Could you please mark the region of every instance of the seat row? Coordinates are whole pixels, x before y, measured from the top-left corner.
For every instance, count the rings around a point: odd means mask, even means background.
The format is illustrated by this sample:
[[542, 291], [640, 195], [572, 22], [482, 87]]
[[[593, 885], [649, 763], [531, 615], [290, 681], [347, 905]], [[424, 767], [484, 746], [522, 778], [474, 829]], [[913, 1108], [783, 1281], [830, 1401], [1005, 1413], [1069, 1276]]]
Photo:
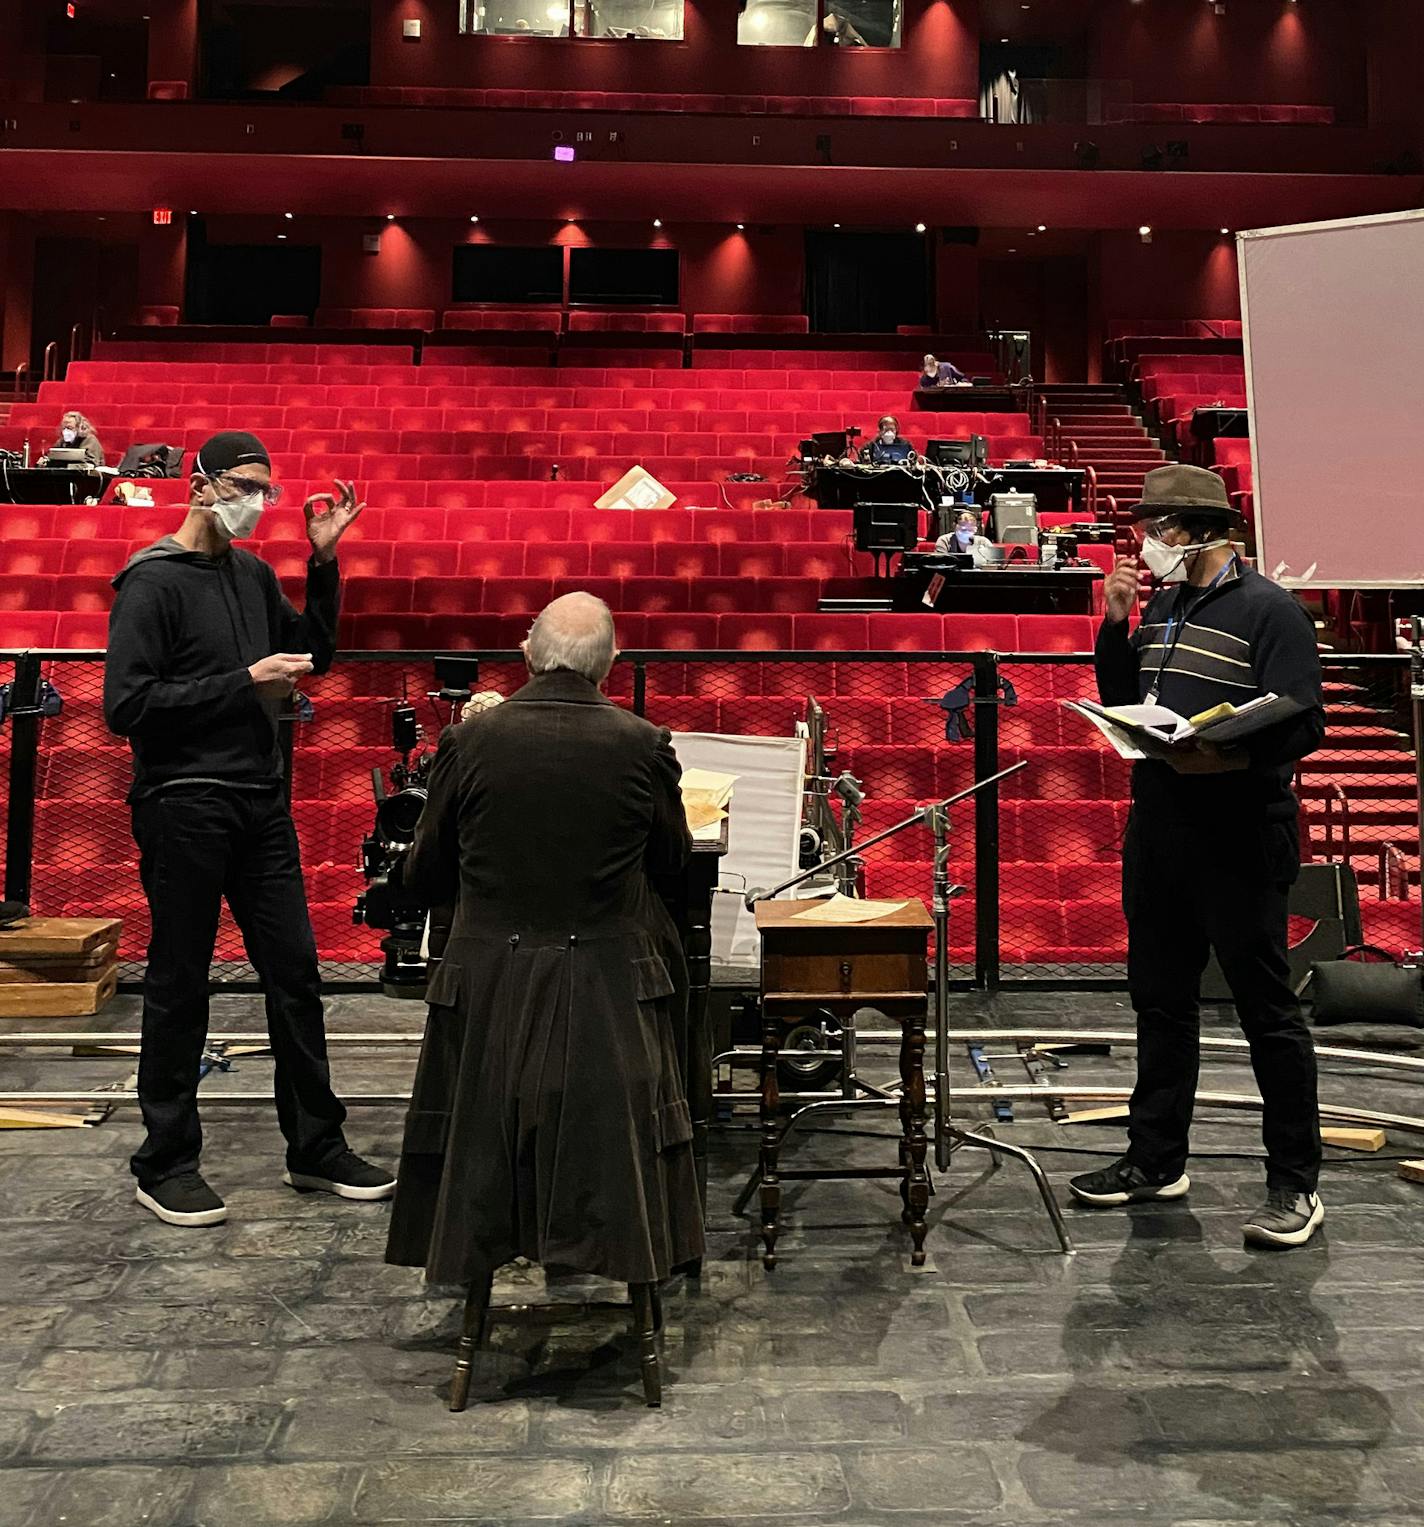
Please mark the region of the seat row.
[[[187, 359], [176, 356], [123, 357], [106, 355], [70, 364], [65, 381], [125, 381], [151, 377], [156, 381], [202, 382], [285, 382], [390, 385], [648, 385], [652, 382], [689, 388], [753, 385], [786, 388], [856, 385], [866, 387], [916, 380], [919, 369], [919, 356], [877, 355], [874, 360], [836, 352], [707, 352], [719, 358], [697, 367], [679, 369], [674, 381], [663, 367], [616, 364], [506, 364], [441, 362], [438, 350], [421, 366], [402, 359], [385, 363], [337, 361], [331, 358], [314, 361], [263, 361], [257, 357], [215, 358], [209, 355]], [[943, 357], [957, 362], [967, 357], [954, 353]]]
[[[557, 495], [544, 491], [530, 495], [530, 503], [495, 507], [368, 507], [343, 537], [342, 555], [363, 542], [392, 544], [425, 541], [554, 543], [652, 545], [665, 542], [774, 548], [789, 543], [837, 544], [851, 531], [851, 512], [819, 509], [685, 508], [640, 511], [592, 509], [596, 489], [582, 488], [578, 504], [559, 502], [574, 490], [559, 484], [507, 485], [516, 498], [518, 488], [563, 490]], [[101, 506], [97, 508], [6, 506], [0, 509], [0, 546], [36, 549], [40, 558], [27, 569], [33, 572], [86, 571], [74, 561], [95, 538], [112, 543], [105, 550], [117, 553], [128, 542], [136, 549], [174, 528], [172, 509], [187, 501], [187, 482], [163, 480], [153, 486], [173, 490], [175, 504], [144, 507]], [[303, 540], [305, 533], [297, 487], [264, 517], [257, 528], [256, 541]], [[505, 484], [490, 482], [491, 496], [505, 499]], [[766, 484], [731, 485], [765, 492]]]
[[[624, 650], [790, 652], [895, 651], [914, 652], [1088, 652], [1094, 636], [1092, 617], [1038, 615], [775, 613], [702, 613], [672, 611], [618, 614], [619, 642]], [[518, 591], [527, 608], [521, 613], [361, 614], [343, 617], [342, 645], [358, 651], [514, 651], [526, 635], [531, 616], [559, 591], [574, 591], [589, 580], [522, 579]], [[107, 614], [102, 611], [0, 611], [0, 648], [101, 650], [107, 643]], [[668, 687], [682, 675], [670, 675], [663, 683], [664, 693], [740, 693], [748, 679], [764, 689], [769, 679], [710, 664], [688, 664], [688, 683], [695, 674], [697, 688]], [[808, 684], [832, 677], [806, 672], [797, 679]], [[1075, 675], [1073, 693], [1083, 687]], [[773, 682], [771, 692], [785, 692]]]

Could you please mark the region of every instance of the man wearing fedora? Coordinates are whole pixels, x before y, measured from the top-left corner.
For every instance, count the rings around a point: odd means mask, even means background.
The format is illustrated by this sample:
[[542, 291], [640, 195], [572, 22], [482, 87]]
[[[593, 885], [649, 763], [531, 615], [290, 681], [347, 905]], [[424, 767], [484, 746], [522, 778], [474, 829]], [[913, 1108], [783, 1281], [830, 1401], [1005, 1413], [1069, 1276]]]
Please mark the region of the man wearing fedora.
[[1097, 681], [1103, 704], [1158, 703], [1186, 717], [1272, 693], [1295, 701], [1298, 711], [1226, 747], [1200, 740], [1174, 746], [1133, 766], [1131, 811], [1123, 848], [1123, 902], [1129, 933], [1128, 974], [1138, 1033], [1138, 1075], [1130, 1106], [1128, 1153], [1109, 1167], [1072, 1179], [1071, 1190], [1082, 1203], [1106, 1206], [1183, 1197], [1190, 1186], [1185, 1170], [1199, 1064], [1199, 997], [1201, 977], [1213, 950], [1230, 987], [1263, 1101], [1263, 1134], [1267, 1157], [1267, 1199], [1243, 1228], [1247, 1244], [1288, 1248], [1308, 1241], [1324, 1218], [1316, 1187], [1321, 1154], [1313, 1042], [1289, 979], [1286, 902], [1299, 868], [1298, 804], [1291, 787], [1293, 766], [1320, 746], [1324, 733], [1321, 672], [1313, 623], [1289, 592], [1241, 563], [1229, 537], [1240, 521], [1217, 474], [1193, 466], [1171, 465], [1149, 472], [1136, 516], [1141, 561], [1160, 584], [1134, 632], [1127, 623], [1137, 600], [1138, 557], [1123, 558], [1105, 582], [1105, 617], [1095, 645]]

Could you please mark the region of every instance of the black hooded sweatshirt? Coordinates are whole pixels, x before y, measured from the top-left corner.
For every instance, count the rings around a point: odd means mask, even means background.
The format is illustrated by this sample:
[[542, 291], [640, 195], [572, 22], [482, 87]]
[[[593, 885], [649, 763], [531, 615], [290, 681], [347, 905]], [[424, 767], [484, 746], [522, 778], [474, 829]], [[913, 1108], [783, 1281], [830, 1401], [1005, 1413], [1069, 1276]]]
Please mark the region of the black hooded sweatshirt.
[[274, 570], [256, 556], [235, 547], [217, 558], [193, 551], [168, 536], [135, 554], [113, 581], [117, 592], [110, 618], [104, 689], [105, 720], [112, 731], [129, 739], [135, 759], [131, 802], [180, 782], [216, 782], [237, 788], [267, 788], [281, 783], [283, 775], [278, 738], [280, 702], [259, 697], [248, 667], [275, 652], [311, 653], [316, 674], [328, 671], [334, 654], [339, 602], [339, 574], [336, 562], [308, 563], [305, 610], [300, 613], [285, 599]]

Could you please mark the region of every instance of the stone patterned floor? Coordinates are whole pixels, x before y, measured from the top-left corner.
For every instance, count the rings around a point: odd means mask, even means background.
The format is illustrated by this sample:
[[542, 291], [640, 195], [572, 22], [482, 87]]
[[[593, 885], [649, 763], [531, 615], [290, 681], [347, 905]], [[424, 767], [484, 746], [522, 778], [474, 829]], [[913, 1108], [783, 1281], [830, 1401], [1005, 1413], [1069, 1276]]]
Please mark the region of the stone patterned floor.
[[[911, 1272], [889, 1184], [821, 1184], [792, 1189], [780, 1267], [766, 1275], [729, 1204], [753, 1157], [755, 1137], [742, 1118], [715, 1143], [711, 1255], [700, 1293], [679, 1287], [667, 1297], [666, 1408], [645, 1411], [620, 1314], [500, 1323], [466, 1414], [444, 1410], [458, 1296], [381, 1262], [386, 1210], [297, 1195], [280, 1184], [280, 1138], [265, 1108], [211, 1108], [205, 1166], [232, 1209], [228, 1225], [204, 1232], [165, 1228], [133, 1206], [125, 1157], [138, 1138], [132, 1109], [90, 1131], [0, 1132], [0, 1527], [261, 1527], [270, 1523], [477, 1522], [822, 1524], [958, 1523], [1401, 1524], [1424, 1521], [1424, 1194], [1378, 1160], [1333, 1163], [1326, 1174], [1327, 1233], [1308, 1250], [1276, 1256], [1243, 1251], [1238, 1224], [1260, 1197], [1260, 1166], [1248, 1160], [1198, 1160], [1189, 1203], [1122, 1213], [1069, 1212], [1080, 1255], [1064, 1262], [1019, 1168], [982, 1178], [979, 1160], [962, 1155], [932, 1204], [931, 1265]], [[956, 1021], [1122, 1024], [1120, 997], [956, 998]], [[117, 1079], [124, 1064], [29, 1055], [0, 1059], [4, 1086], [89, 1086]], [[347, 1093], [405, 1087], [415, 1053], [343, 1049], [335, 1069]], [[1421, 1113], [1418, 1085], [1330, 1071], [1325, 1098]], [[1118, 1146], [1115, 1126], [1067, 1133], [1023, 1107], [1007, 1137], [1028, 1144]], [[421, 1011], [361, 998], [334, 1000], [332, 1029], [410, 1027]], [[395, 1157], [399, 1111], [370, 1107], [352, 1118], [352, 1142], [384, 1161]], [[892, 1159], [874, 1139], [812, 1136], [801, 1157], [840, 1164]], [[1201, 1151], [1255, 1151], [1255, 1120], [1218, 1114], [1197, 1133]], [[270, 1063], [256, 1058], [205, 1086], [254, 1090], [268, 1085]], [[1131, 1068], [1128, 1057], [1073, 1060], [1075, 1078], [1119, 1081]], [[215, 1002], [215, 1028], [258, 1026], [250, 998]], [[1249, 1090], [1244, 1066], [1208, 1066], [1203, 1083]], [[1045, 1157], [1059, 1183], [1087, 1157]], [[130, 1027], [134, 1008], [125, 1001], [105, 1021]], [[507, 1278], [506, 1299], [535, 1278]]]

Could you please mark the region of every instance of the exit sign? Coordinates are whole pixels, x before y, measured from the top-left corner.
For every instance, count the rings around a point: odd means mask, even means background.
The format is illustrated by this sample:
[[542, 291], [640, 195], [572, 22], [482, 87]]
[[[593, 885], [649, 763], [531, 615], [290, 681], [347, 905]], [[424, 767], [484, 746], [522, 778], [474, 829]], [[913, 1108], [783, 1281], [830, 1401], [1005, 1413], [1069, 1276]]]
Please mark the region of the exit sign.
[[152, 214], [154, 226], [163, 226], [170, 225], [172, 221], [172, 208], [154, 208]]

